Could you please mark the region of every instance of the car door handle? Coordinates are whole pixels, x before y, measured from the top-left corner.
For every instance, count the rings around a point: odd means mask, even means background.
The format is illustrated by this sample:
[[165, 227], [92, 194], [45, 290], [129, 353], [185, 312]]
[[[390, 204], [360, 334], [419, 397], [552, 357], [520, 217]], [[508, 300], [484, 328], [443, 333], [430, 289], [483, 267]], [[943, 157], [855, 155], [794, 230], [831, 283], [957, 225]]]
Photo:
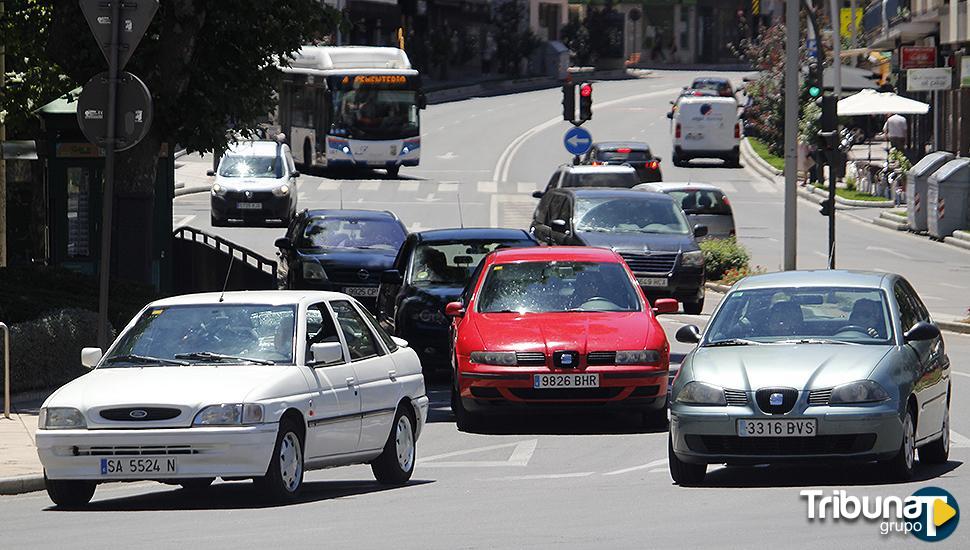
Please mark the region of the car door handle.
[[388, 376], [391, 381], [397, 381], [396, 370], [391, 370], [389, 371], [388, 372]]
[[355, 378], [353, 377], [347, 377], [346, 380], [346, 384], [347, 382], [348, 386], [353, 387], [355, 384]]

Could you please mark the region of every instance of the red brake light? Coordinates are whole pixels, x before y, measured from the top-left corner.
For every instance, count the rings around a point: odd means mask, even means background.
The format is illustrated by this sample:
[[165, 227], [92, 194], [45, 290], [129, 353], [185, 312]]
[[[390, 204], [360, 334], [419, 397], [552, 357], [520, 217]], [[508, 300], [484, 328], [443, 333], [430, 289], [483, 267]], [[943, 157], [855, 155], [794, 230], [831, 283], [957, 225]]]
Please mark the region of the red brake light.
[[619, 148], [615, 151], [619, 153], [628, 154], [632, 152], [631, 148]]
[[585, 83], [581, 86], [580, 91], [580, 95], [583, 97], [587, 97], [591, 96], [592, 91], [592, 87], [589, 83]]
[[722, 196], [722, 201], [724, 205], [730, 206], [731, 204], [727, 196]]
[[650, 169], [654, 170], [659, 169], [659, 162], [655, 160], [646, 163], [645, 166]]
[[675, 129], [675, 138], [681, 138], [682, 131], [680, 123], [677, 123]]
[[739, 123], [735, 125], [735, 136], [734, 134], [735, 139], [740, 139], [741, 137], [741, 127], [740, 123]]

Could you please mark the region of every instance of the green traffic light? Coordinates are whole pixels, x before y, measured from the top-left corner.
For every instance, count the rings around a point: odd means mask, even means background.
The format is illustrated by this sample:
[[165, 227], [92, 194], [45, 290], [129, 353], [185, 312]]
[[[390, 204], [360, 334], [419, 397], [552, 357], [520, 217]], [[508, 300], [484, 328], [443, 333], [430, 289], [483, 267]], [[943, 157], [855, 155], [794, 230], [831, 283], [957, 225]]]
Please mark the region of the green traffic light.
[[816, 86], [811, 86], [809, 89], [809, 93], [811, 97], [816, 98], [822, 95], [822, 90], [820, 87]]

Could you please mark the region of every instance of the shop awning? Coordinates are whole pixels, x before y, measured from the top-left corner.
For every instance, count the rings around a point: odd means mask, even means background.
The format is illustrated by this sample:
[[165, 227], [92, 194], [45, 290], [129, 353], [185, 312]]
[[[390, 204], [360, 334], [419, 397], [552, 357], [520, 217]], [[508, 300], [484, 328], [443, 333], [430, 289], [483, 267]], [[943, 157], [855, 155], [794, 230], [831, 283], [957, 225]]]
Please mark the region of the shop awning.
[[928, 104], [900, 96], [890, 92], [878, 92], [874, 90], [864, 90], [856, 94], [838, 101], [838, 116], [851, 116], [905, 114], [926, 114], [930, 108]]

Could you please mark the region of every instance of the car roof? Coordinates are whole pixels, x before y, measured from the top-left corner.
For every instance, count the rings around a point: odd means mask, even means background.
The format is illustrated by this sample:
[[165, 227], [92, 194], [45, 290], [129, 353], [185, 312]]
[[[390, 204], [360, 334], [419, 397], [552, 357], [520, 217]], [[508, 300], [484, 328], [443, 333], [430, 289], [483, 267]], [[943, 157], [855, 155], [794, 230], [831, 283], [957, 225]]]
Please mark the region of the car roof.
[[533, 240], [529, 233], [521, 229], [491, 228], [447, 228], [421, 231], [416, 233], [423, 242], [449, 241], [456, 240], [488, 240], [492, 239], [497, 240]]
[[795, 271], [783, 271], [746, 277], [734, 286], [733, 291], [764, 288], [787, 287], [816, 287], [821, 288], [844, 287], [877, 288], [884, 288], [888, 286], [888, 281], [893, 280], [896, 276], [886, 273], [850, 270], [799, 270]]
[[168, 297], [150, 303], [150, 307], [163, 307], [187, 305], [251, 304], [280, 305], [295, 305], [311, 299], [317, 301], [339, 299], [348, 299], [345, 295], [335, 292], [324, 291], [274, 290], [263, 290], [261, 291], [228, 291], [224, 293], [212, 292], [191, 294]]
[[663, 193], [653, 192], [643, 189], [610, 188], [577, 187], [557, 189], [553, 191], [571, 193], [577, 197], [588, 198], [608, 198], [613, 197], [620, 198], [625, 197], [637, 199], [652, 198], [662, 201], [673, 201], [673, 198]]
[[[238, 156], [275, 156], [277, 151], [277, 145], [280, 145], [276, 141], [266, 140], [249, 140], [247, 141], [241, 141], [234, 144], [230, 144], [226, 150], [226, 154]], [[281, 151], [286, 145], [282, 144]]]
[[603, 142], [597, 142], [592, 145], [593, 148], [604, 150], [612, 150], [622, 148], [629, 148], [635, 150], [649, 150], [650, 146], [646, 142], [632, 141], [605, 141]]
[[731, 84], [730, 79], [725, 77], [711, 76], [701, 76], [693, 79], [693, 83], [700, 82], [709, 82], [724, 83]]
[[568, 165], [566, 169], [575, 174], [589, 174], [612, 173], [618, 174], [621, 173], [635, 173], [635, 170], [631, 166], [617, 165], [600, 165], [596, 166], [590, 165], [577, 165], [579, 166]]
[[490, 254], [491, 263], [509, 263], [523, 261], [590, 261], [618, 263], [622, 261], [613, 250], [605, 248], [578, 246], [546, 246], [542, 247], [501, 249]]
[[324, 216], [339, 217], [362, 219], [387, 219], [398, 220], [397, 216], [391, 212], [387, 211], [368, 210], [360, 209], [317, 209], [315, 210], [307, 210], [305, 214], [309, 217], [320, 217]]
[[738, 101], [733, 97], [715, 96], [706, 96], [683, 96], [680, 101], [680, 103], [711, 103], [716, 104], [725, 103], [730, 103], [736, 106]]
[[650, 190], [654, 189], [662, 191], [685, 190], [692, 190], [696, 189], [705, 190], [724, 191], [715, 185], [706, 183], [664, 182], [657, 182], [653, 183], [646, 183], [635, 186], [634, 189], [641, 190]]

